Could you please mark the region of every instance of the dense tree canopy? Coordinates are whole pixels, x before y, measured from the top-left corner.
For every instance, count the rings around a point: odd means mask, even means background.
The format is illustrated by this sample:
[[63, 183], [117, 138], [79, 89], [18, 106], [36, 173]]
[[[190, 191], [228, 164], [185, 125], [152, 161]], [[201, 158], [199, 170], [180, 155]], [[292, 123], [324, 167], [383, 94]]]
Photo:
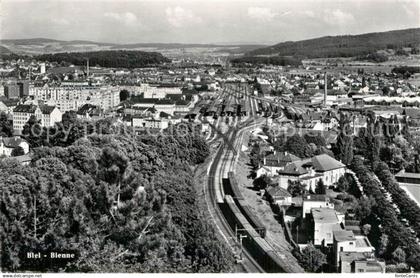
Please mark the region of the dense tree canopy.
[[0, 115], [0, 137], [11, 137], [13, 134], [13, 125], [12, 120], [9, 120], [7, 116], [4, 112], [1, 112]]
[[[20, 165], [12, 159], [0, 161], [0, 181], [3, 193], [1, 197], [2, 269], [8, 271], [41, 270], [46, 271], [119, 272], [211, 272], [230, 271], [232, 267], [232, 257], [227, 248], [217, 239], [217, 233], [207, 221], [198, 207], [191, 166], [202, 161], [209, 153], [203, 138], [193, 133], [181, 135], [168, 133], [157, 136], [151, 135], [132, 136], [120, 134], [92, 134], [64, 146], [46, 146], [35, 148], [32, 163], [28, 166]], [[24, 259], [26, 252], [33, 250], [45, 251], [58, 250], [73, 250], [77, 255], [77, 259], [51, 265], [44, 261], [35, 265], [30, 261]]]
[[139, 68], [154, 64], [159, 64], [171, 61], [161, 54], [156, 52], [133, 51], [121, 50], [110, 50], [108, 51], [80, 52], [72, 52], [49, 54], [45, 54], [37, 56], [36, 59], [41, 61], [58, 62], [58, 63], [65, 62], [76, 65], [85, 65], [88, 58], [91, 65], [98, 65], [103, 67], [124, 68]]

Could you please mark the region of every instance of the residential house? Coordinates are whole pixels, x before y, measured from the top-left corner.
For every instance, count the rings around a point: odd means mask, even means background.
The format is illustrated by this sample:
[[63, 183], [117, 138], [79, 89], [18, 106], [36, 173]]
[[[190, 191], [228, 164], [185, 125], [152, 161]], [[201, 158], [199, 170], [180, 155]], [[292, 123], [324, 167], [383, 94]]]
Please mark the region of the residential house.
[[350, 252], [340, 252], [340, 264], [338, 270], [339, 273], [385, 273], [386, 267], [385, 262], [381, 261], [370, 255], [370, 253], [364, 254], [366, 253]]
[[79, 108], [80, 109], [76, 112], [77, 118], [84, 119], [100, 119], [102, 116], [103, 118], [103, 109], [96, 105], [86, 104]]
[[5, 156], [9, 157], [12, 155], [12, 151], [17, 148], [21, 147], [25, 155], [29, 152], [29, 145], [25, 140], [21, 138], [16, 136], [17, 137], [0, 137], [0, 156]]
[[302, 203], [302, 217], [305, 218], [307, 214], [310, 214], [312, 209], [315, 208], [327, 208], [334, 209], [334, 205], [333, 203], [327, 195], [310, 194], [302, 197], [303, 202]]
[[292, 162], [286, 165], [283, 169], [277, 170], [279, 176], [278, 178], [280, 186], [287, 189], [289, 180], [292, 181], [299, 181], [306, 185], [306, 189], [314, 191], [319, 180], [322, 180], [325, 186], [331, 186], [338, 182], [339, 178], [345, 174], [346, 169], [345, 165], [326, 154], [322, 154], [310, 158]]
[[319, 246], [327, 246], [333, 244], [333, 231], [342, 230], [344, 229], [344, 215], [338, 212], [331, 208], [311, 208], [312, 221], [313, 219], [314, 235], [313, 237], [314, 241], [314, 245]]
[[[287, 152], [279, 152], [273, 151], [275, 152], [271, 154], [264, 157], [263, 164], [264, 172], [269, 176], [276, 176], [279, 170], [284, 170], [285, 166], [293, 162], [299, 161], [302, 159], [300, 158]], [[257, 177], [258, 175], [258, 170], [257, 172]], [[262, 173], [260, 170], [260, 174]]]
[[270, 202], [270, 203], [279, 205], [280, 206], [287, 206], [291, 205], [292, 201], [292, 197], [290, 193], [285, 189], [277, 185], [269, 185], [265, 190], [265, 195]]
[[340, 252], [347, 252], [362, 253], [369, 254], [370, 257], [374, 257], [375, 248], [371, 245], [367, 237], [362, 235], [356, 236], [352, 231], [346, 230], [337, 230], [333, 232], [333, 243], [334, 263], [337, 268], [339, 268], [340, 262]]
[[11, 114], [13, 113], [13, 109], [17, 106], [20, 101], [19, 99], [13, 99], [1, 98], [0, 101], [0, 112], [3, 112], [7, 114]]
[[32, 104], [21, 104], [16, 106], [13, 112], [13, 128], [19, 135], [22, 131], [24, 126], [27, 122], [31, 116], [35, 116], [38, 121], [39, 119], [41, 127], [50, 127], [59, 122], [61, 122], [62, 118], [62, 113], [57, 107], [53, 106], [43, 105], [39, 106]]

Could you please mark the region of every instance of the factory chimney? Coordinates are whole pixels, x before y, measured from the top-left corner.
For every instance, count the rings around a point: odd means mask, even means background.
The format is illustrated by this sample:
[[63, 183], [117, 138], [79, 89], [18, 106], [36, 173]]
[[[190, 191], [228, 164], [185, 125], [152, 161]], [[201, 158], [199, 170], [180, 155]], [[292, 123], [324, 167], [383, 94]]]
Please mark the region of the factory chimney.
[[327, 78], [327, 72], [325, 72], [324, 77], [324, 99], [323, 104], [325, 108], [327, 105], [327, 83], [328, 85]]
[[86, 65], [87, 71], [87, 77], [89, 77], [89, 59], [87, 59], [87, 67]]

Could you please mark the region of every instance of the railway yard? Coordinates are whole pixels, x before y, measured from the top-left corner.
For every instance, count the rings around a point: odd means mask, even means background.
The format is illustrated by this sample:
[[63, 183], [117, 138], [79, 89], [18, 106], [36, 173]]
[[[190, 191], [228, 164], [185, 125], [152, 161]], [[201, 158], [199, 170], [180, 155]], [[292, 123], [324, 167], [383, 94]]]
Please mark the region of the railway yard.
[[291, 253], [291, 249], [282, 233], [282, 228], [279, 222], [276, 230], [271, 227], [267, 228], [267, 221], [261, 221], [263, 214], [271, 213], [274, 221], [274, 216], [268, 204], [264, 204], [264, 210], [255, 211], [255, 197], [252, 201], [248, 193], [243, 194], [244, 185], [239, 185], [237, 176], [244, 169], [238, 169], [244, 135], [248, 132], [264, 123], [268, 117], [275, 118], [282, 117], [281, 111], [283, 107], [279, 104], [263, 100], [253, 96], [250, 86], [239, 83], [240, 84], [227, 84], [219, 94], [210, 98], [203, 97], [192, 113], [203, 123], [208, 123], [211, 127], [207, 136], [208, 141], [216, 152], [208, 164], [206, 185], [203, 189], [203, 194], [210, 217], [216, 225], [218, 230], [225, 242], [229, 245], [236, 258], [240, 271], [249, 272], [304, 272]]

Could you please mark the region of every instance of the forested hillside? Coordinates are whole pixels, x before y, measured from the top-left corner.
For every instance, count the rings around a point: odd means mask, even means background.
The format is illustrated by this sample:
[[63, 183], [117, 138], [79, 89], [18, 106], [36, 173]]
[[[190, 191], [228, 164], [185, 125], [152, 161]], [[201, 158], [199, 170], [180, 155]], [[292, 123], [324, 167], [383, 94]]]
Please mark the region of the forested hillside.
[[[203, 138], [189, 128], [189, 132], [134, 136], [130, 134], [114, 133], [110, 123], [102, 135], [92, 133], [85, 138], [81, 130], [82, 122], [73, 118], [72, 123], [76, 128], [70, 130], [70, 143], [57, 144], [58, 140], [49, 142], [49, 146], [41, 141], [35, 142], [42, 147], [35, 148], [33, 160], [30, 166], [21, 166], [12, 159], [0, 161], [0, 182], [2, 186], [1, 213], [2, 254], [1, 259], [2, 270], [15, 271], [35, 270], [40, 271], [97, 272], [230, 272], [233, 264], [229, 249], [220, 242], [214, 229], [209, 224], [197, 205], [191, 166], [204, 160], [210, 152]], [[26, 252], [37, 250], [41, 252], [54, 251], [75, 251], [77, 259], [50, 264], [48, 260], [25, 260]], [[34, 141], [27, 137], [33, 146]]]
[[403, 47], [411, 47], [420, 45], [420, 28], [400, 30], [376, 33], [370, 33], [358, 35], [330, 36], [307, 40], [292, 42], [284, 42], [268, 47], [257, 49], [249, 52], [247, 56], [262, 55], [297, 56], [301, 56], [307, 58], [344, 57], [351, 57], [369, 54], [377, 50], [390, 48], [397, 49]]
[[91, 66], [98, 65], [104, 67], [138, 68], [156, 64], [160, 64], [165, 62], [169, 62], [170, 60], [159, 53], [155, 52], [133, 51], [118, 50], [110, 51], [81, 52], [72, 52], [49, 54], [39, 55], [34, 58], [41, 61], [58, 62], [58, 63], [65, 62], [76, 65], [85, 65], [88, 58]]

